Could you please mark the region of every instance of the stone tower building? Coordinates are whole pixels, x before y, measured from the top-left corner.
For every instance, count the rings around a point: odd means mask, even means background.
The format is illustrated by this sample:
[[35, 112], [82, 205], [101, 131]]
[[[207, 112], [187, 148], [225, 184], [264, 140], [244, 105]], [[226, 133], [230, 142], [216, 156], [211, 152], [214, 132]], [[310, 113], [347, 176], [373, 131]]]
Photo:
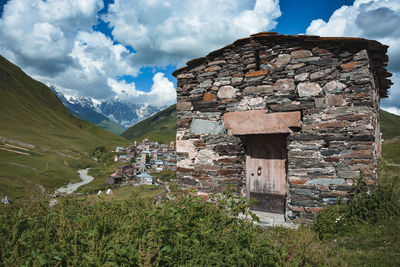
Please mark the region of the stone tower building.
[[333, 203], [339, 198], [347, 198], [354, 180], [362, 172], [370, 184], [377, 178], [377, 166], [381, 143], [379, 112], [379, 98], [386, 97], [391, 81], [385, 78], [392, 76], [385, 69], [388, 59], [386, 52], [388, 47], [375, 41], [357, 38], [330, 38], [300, 35], [296, 36], [281, 35], [271, 32], [263, 32], [237, 41], [202, 58], [189, 61], [186, 66], [174, 72], [178, 80], [177, 93], [178, 97], [177, 108], [178, 127], [177, 134], [177, 179], [181, 183], [204, 192], [220, 192], [229, 184], [235, 184], [242, 195], [257, 200], [253, 210], [284, 214], [287, 220], [298, 219], [307, 222], [312, 221], [316, 212], [326, 203]]

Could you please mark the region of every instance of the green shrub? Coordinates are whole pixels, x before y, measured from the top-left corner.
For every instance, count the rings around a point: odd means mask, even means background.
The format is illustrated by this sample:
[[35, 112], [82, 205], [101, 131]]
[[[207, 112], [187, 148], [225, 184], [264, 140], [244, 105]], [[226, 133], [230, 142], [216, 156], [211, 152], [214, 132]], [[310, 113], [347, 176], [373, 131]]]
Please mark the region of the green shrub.
[[226, 212], [225, 203], [210, 203], [189, 194], [177, 194], [176, 200], [164, 201], [161, 205], [156, 205], [153, 200], [134, 198], [124, 202], [109, 202], [96, 198], [90, 199], [60, 198], [58, 203], [50, 208], [46, 199], [13, 205], [1, 205], [0, 210], [0, 262], [6, 266], [17, 266], [21, 265], [34, 266], [40, 265], [55, 266], [61, 265], [86, 266], [127, 266], [135, 265], [148, 266], [165, 265], [238, 266], [273, 266], [286, 257], [283, 249], [274, 246], [266, 236], [264, 230], [253, 226], [252, 221], [239, 219], [231, 216]]
[[113, 161], [113, 156], [115, 155], [111, 152], [109, 152], [105, 146], [98, 146], [100, 147], [96, 147], [94, 151], [91, 153], [91, 157], [95, 158], [97, 161], [97, 162], [102, 164], [104, 163], [108, 163]]
[[368, 223], [372, 224], [394, 218], [400, 215], [400, 204], [399, 181], [398, 177], [392, 176], [382, 173], [372, 189], [367, 186], [362, 176], [356, 181], [353, 191], [353, 199], [347, 203], [340, 202], [335, 205], [326, 207], [323, 211], [318, 214], [315, 225], [315, 229], [319, 234], [321, 238], [328, 238], [343, 234], [351, 233], [353, 228], [358, 224]]
[[152, 175], [155, 180], [160, 179], [161, 181], [168, 182], [172, 179], [176, 179], [176, 171], [170, 170], [163, 170], [165, 171], [157, 172], [152, 173]]
[[320, 241], [317, 233], [313, 231], [311, 227], [307, 225], [303, 225], [296, 229], [281, 227], [277, 227], [270, 231], [269, 239], [273, 241], [275, 246], [282, 251], [279, 261], [279, 266], [287, 266], [289, 262], [291, 266], [327, 266], [328, 252], [328, 247]]
[[331, 206], [327, 206], [323, 211], [319, 212], [316, 218], [314, 229], [318, 233], [320, 238], [324, 239], [331, 238], [338, 235], [342, 234], [349, 230], [348, 226], [349, 220], [345, 217], [346, 211], [346, 204], [340, 203]]

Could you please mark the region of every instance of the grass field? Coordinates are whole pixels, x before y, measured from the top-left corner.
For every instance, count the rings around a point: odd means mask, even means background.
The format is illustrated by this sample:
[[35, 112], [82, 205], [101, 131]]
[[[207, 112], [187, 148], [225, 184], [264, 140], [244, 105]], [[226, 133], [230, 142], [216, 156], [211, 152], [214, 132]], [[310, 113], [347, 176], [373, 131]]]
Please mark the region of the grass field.
[[155, 196], [158, 195], [165, 193], [165, 189], [161, 186], [151, 185], [142, 185], [138, 186], [129, 185], [121, 187], [120, 187], [113, 189], [112, 190], [112, 194], [108, 195], [103, 194], [105, 200], [121, 201], [125, 201], [125, 200], [138, 198], [141, 199], [154, 199]]

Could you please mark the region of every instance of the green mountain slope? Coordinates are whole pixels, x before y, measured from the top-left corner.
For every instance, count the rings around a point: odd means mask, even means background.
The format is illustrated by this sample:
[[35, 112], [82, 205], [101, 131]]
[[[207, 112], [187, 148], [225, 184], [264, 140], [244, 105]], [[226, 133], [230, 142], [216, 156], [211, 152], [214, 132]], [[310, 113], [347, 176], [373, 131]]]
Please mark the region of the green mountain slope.
[[[122, 145], [127, 143], [126, 139], [108, 132], [93, 124], [78, 118], [71, 114], [48, 87], [25, 74], [22, 70], [4, 58], [0, 56], [0, 141], [0, 168], [0, 196], [6, 194], [17, 197], [26, 196], [25, 190], [36, 188], [51, 190], [70, 181], [78, 179], [76, 170], [94, 163], [88, 155], [98, 146], [103, 145], [107, 147], [118, 144]], [[30, 156], [10, 152], [7, 143], [14, 145], [24, 143], [32, 144], [32, 146], [25, 146], [29, 151]]]
[[121, 134], [121, 133], [126, 130], [120, 126], [112, 121], [108, 119], [107, 120], [103, 120], [97, 123], [96, 124], [100, 127], [109, 131], [115, 134]]
[[122, 132], [126, 130], [114, 122], [112, 121], [102, 114], [99, 113], [91, 110], [87, 110], [85, 111], [80, 113], [79, 116], [76, 113], [75, 115], [83, 119], [93, 123], [99, 126], [104, 129], [109, 131], [117, 135], [122, 133]]
[[390, 139], [400, 135], [400, 116], [387, 112], [383, 110], [380, 110], [381, 129], [382, 133], [384, 139]]
[[120, 135], [130, 140], [136, 140], [140, 141], [148, 137], [151, 141], [156, 141], [160, 142], [167, 143], [171, 141], [175, 141], [176, 137], [176, 104], [171, 106], [132, 126]]
[[[384, 140], [382, 148], [382, 153], [384, 161], [391, 164], [400, 164], [400, 116], [382, 110], [380, 111], [381, 127], [382, 135]], [[395, 169], [399, 167], [394, 166]]]

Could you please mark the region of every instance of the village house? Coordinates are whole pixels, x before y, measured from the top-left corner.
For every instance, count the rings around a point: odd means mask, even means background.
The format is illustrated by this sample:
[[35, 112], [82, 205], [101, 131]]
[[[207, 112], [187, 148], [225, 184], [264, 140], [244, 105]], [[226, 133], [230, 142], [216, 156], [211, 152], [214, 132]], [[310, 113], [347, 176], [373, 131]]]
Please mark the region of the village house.
[[136, 148], [133, 144], [129, 146], [128, 147], [126, 151], [126, 154], [127, 158], [134, 158], [136, 155]]
[[160, 172], [166, 169], [171, 170], [176, 169], [175, 152], [168, 149], [172, 146], [170, 145], [159, 144], [158, 142], [150, 142], [147, 138], [138, 145], [136, 141], [125, 149], [121, 147], [116, 147], [114, 152], [117, 153], [114, 157], [114, 162], [128, 162], [134, 159], [133, 164], [127, 165], [119, 166], [115, 173], [107, 177], [106, 182], [108, 184], [117, 184], [129, 180], [137, 184], [141, 184], [141, 179], [136, 175], [148, 172]]
[[105, 183], [108, 184], [118, 184], [122, 182], [123, 181], [123, 177], [118, 175], [115, 173], [114, 173], [107, 177], [107, 178]]
[[117, 175], [120, 175], [124, 177], [128, 178], [134, 175], [134, 167], [131, 165], [122, 165], [124, 166], [119, 166], [116, 171]]
[[316, 213], [324, 204], [336, 202], [339, 198], [348, 199], [354, 181], [362, 172], [368, 184], [372, 184], [377, 177], [377, 167], [381, 146], [379, 111], [379, 99], [386, 97], [391, 83], [387, 78], [392, 75], [385, 70], [388, 59], [386, 52], [388, 47], [375, 41], [358, 38], [332, 38], [301, 35], [295, 36], [281, 35], [271, 32], [263, 32], [237, 41], [202, 58], [189, 61], [186, 66], [174, 72], [178, 80], [177, 93], [177, 181], [187, 187], [194, 187], [203, 192], [220, 192], [229, 184], [235, 184], [242, 195], [257, 202], [251, 209], [258, 211], [282, 214], [286, 220], [298, 219], [304, 222], [312, 222]]
[[165, 161], [165, 166], [166, 170], [169, 170], [176, 171], [176, 161], [175, 157], [168, 157]]
[[126, 148], [120, 147], [116, 147], [115, 150], [116, 153], [125, 153], [126, 152]]
[[153, 183], [153, 179], [151, 175], [147, 173], [143, 173], [138, 175], [137, 174], [138, 184], [144, 184], [151, 185]]
[[125, 180], [129, 180], [133, 178], [136, 174], [135, 167], [132, 165], [125, 165], [117, 167], [116, 172], [111, 175], [107, 177], [106, 183], [109, 184], [116, 184], [120, 183]]
[[151, 166], [152, 170], [158, 172], [160, 172], [164, 170], [164, 164], [163, 160], [154, 160], [154, 161]]
[[118, 155], [118, 154], [114, 156], [114, 162], [128, 162], [130, 159], [131, 158], [127, 155]]

